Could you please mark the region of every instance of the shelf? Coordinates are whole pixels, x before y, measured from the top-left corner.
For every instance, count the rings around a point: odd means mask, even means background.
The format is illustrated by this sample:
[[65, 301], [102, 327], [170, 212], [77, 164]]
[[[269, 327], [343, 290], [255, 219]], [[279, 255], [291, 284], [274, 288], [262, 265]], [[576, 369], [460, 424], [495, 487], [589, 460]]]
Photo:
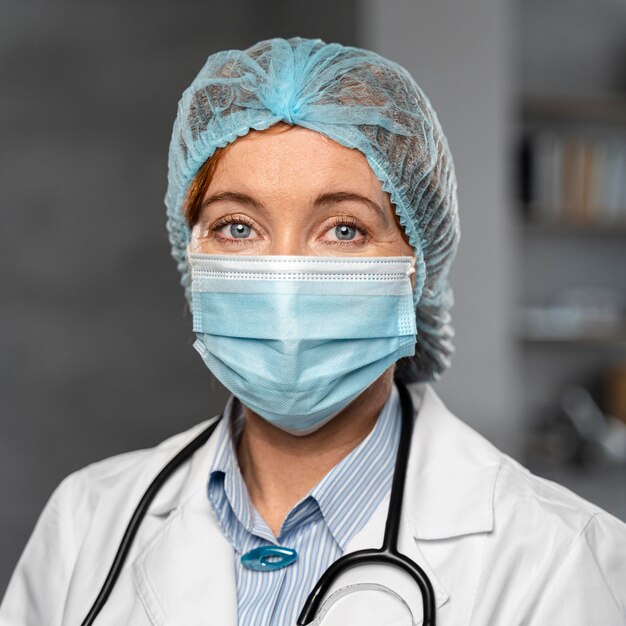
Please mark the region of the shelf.
[[[581, 222], [554, 221], [552, 222], [535, 219], [521, 219], [520, 225], [524, 232], [531, 234], [569, 236], [620, 237], [626, 237], [626, 220], [617, 221], [613, 223], [606, 221], [593, 221], [585, 223]], [[626, 208], [623, 213], [626, 214]]]
[[[605, 256], [598, 254], [594, 241], [608, 248], [622, 260], [626, 247], [622, 241], [626, 236], [626, 191], [623, 187], [623, 164], [626, 159], [626, 95], [604, 93], [595, 95], [541, 93], [522, 95], [520, 109], [524, 141], [519, 157], [520, 183], [528, 203], [518, 202], [516, 223], [520, 237], [530, 245], [554, 246], [560, 237], [565, 241], [555, 249], [574, 255], [574, 248], [565, 247], [569, 238], [575, 244], [587, 244], [586, 253], [598, 263], [605, 262]], [[545, 293], [554, 292], [554, 302], [523, 306], [516, 340], [523, 345], [553, 348], [555, 353], [562, 348], [626, 349], [626, 295], [621, 284], [595, 298], [592, 292], [598, 285], [583, 285], [573, 290], [565, 287], [573, 281], [565, 261], [560, 276], [561, 286], [553, 284], [558, 275], [553, 272], [546, 278]]]
[[620, 312], [617, 308], [593, 310], [589, 310], [584, 306], [553, 305], [551, 306], [526, 306], [521, 309], [520, 325], [518, 329], [518, 340], [524, 343], [581, 346], [626, 346], [626, 313]]
[[605, 94], [592, 96], [586, 95], [570, 95], [533, 94], [522, 97], [521, 111], [525, 119], [535, 121], [543, 121], [552, 123], [571, 122], [588, 124], [593, 123], [626, 125], [626, 96], [617, 94]]
[[518, 341], [525, 344], [549, 346], [576, 347], [611, 347], [623, 349], [626, 348], [626, 331], [622, 334], [618, 334], [610, 336], [579, 336], [535, 335], [522, 335], [518, 336]]

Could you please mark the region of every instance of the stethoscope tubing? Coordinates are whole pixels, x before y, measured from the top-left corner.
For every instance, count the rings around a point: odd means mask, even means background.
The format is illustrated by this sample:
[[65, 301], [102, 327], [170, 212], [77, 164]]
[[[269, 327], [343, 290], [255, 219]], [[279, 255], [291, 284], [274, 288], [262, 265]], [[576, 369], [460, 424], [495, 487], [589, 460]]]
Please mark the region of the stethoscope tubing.
[[142, 520], [147, 512], [150, 504], [160, 489], [169, 477], [184, 462], [208, 440], [220, 421], [222, 414], [221, 414], [198, 435], [175, 455], [163, 468], [150, 484], [138, 504], [128, 524], [104, 583], [96, 599], [81, 626], [91, 626], [108, 599], [120, 574]]
[[309, 595], [298, 618], [297, 626], [305, 626], [313, 622], [321, 607], [322, 603], [334, 581], [347, 570], [366, 564], [383, 564], [401, 569], [411, 576], [421, 591], [423, 611], [423, 626], [436, 626], [436, 616], [435, 594], [429, 578], [420, 566], [398, 551], [398, 546], [404, 489], [414, 421], [414, 410], [410, 394], [403, 383], [396, 381], [402, 408], [401, 433], [394, 471], [387, 517], [382, 548], [376, 549], [366, 549], [346, 554], [334, 562], [322, 575]]
[[[397, 550], [407, 464], [410, 450], [414, 416], [413, 406], [409, 392], [401, 382], [396, 381], [399, 392], [402, 409], [402, 419], [400, 441], [394, 471], [387, 519], [382, 547], [378, 549], [366, 549], [347, 554], [336, 561], [325, 571], [309, 595], [298, 618], [297, 626], [305, 626], [313, 622], [327, 593], [335, 579], [345, 571], [359, 565], [377, 563], [389, 565], [403, 570], [413, 578], [421, 591], [423, 610], [423, 626], [436, 626], [434, 590], [425, 572], [414, 562]], [[139, 527], [148, 510], [150, 504], [170, 475], [208, 441], [223, 416], [217, 418], [172, 458], [155, 477], [140, 500], [128, 524], [106, 578], [98, 595], [81, 626], [91, 626], [107, 601], [121, 572]]]

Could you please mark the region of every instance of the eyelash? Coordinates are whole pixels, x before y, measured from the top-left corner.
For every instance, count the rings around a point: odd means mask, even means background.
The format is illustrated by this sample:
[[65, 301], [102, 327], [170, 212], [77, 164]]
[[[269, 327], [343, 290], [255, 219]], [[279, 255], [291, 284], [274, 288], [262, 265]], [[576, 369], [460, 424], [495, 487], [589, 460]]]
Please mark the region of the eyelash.
[[[345, 225], [355, 228], [358, 233], [364, 237], [356, 241], [346, 240], [322, 241], [323, 245], [357, 246], [365, 244], [368, 239], [369, 232], [353, 218], [349, 216], [337, 216], [331, 220], [330, 228]], [[246, 245], [246, 239], [240, 239], [223, 237], [218, 233], [224, 226], [235, 223], [244, 224], [254, 229], [254, 224], [245, 216], [232, 215], [223, 217], [217, 220], [209, 229], [213, 237], [219, 240], [224, 241], [238, 245]]]
[[223, 217], [217, 220], [213, 225], [208, 228], [214, 238], [218, 240], [230, 243], [234, 243], [234, 245], [244, 245], [247, 243], [246, 239], [240, 239], [224, 237], [219, 234], [219, 232], [224, 226], [235, 223], [241, 223], [253, 228], [254, 224], [245, 216], [232, 215]]
[[322, 241], [323, 245], [357, 246], [362, 245], [366, 243], [368, 239], [368, 231], [353, 218], [349, 216], [337, 216], [331, 220], [330, 228], [336, 227], [342, 225], [346, 225], [355, 228], [357, 232], [363, 236], [363, 238], [355, 241], [347, 240], [326, 241]]

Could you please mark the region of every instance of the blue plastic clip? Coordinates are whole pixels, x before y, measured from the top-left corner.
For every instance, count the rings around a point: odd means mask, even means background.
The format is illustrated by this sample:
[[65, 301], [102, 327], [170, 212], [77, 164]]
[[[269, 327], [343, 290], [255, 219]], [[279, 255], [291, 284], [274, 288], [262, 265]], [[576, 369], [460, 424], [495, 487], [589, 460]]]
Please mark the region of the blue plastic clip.
[[254, 549], [246, 553], [241, 556], [241, 562], [246, 568], [257, 571], [274, 571], [285, 567], [295, 562], [298, 556], [295, 549], [279, 546], [264, 546]]

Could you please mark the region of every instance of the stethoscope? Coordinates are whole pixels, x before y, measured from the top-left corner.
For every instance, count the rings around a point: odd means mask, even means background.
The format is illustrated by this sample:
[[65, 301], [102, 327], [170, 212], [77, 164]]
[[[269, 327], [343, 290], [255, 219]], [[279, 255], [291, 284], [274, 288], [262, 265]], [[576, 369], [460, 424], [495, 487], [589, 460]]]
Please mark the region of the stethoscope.
[[[404, 571], [414, 580], [421, 594], [423, 610], [423, 626], [436, 626], [434, 590], [428, 577], [421, 567], [397, 550], [405, 480], [413, 427], [414, 411], [410, 394], [403, 383], [396, 379], [402, 410], [401, 432], [392, 485], [382, 548], [366, 549], [346, 554], [334, 562], [322, 575], [309, 595], [298, 617], [297, 626], [305, 626], [314, 622], [324, 599], [334, 581], [347, 570], [362, 565], [380, 564], [391, 565]], [[82, 626], [91, 626], [106, 602], [118, 578], [135, 536], [152, 500], [170, 475], [209, 439], [221, 417], [220, 416], [174, 456], [155, 478], [142, 497], [136, 508], [126, 529], [106, 579]]]

